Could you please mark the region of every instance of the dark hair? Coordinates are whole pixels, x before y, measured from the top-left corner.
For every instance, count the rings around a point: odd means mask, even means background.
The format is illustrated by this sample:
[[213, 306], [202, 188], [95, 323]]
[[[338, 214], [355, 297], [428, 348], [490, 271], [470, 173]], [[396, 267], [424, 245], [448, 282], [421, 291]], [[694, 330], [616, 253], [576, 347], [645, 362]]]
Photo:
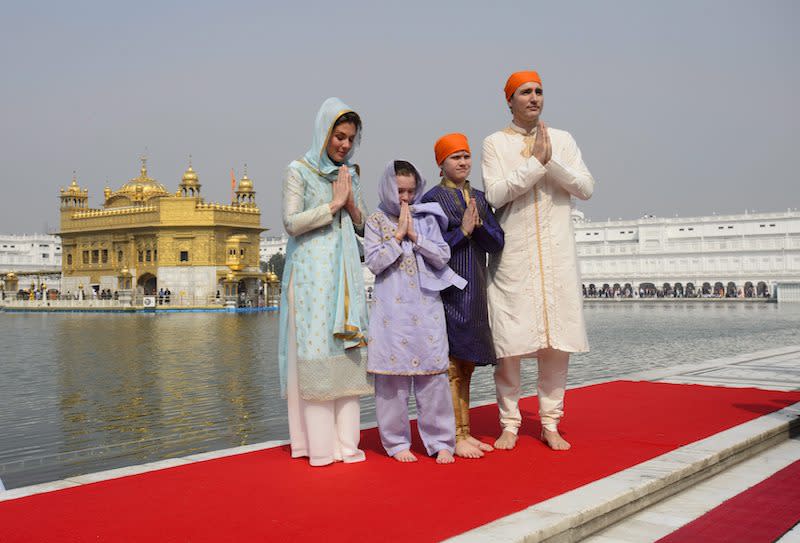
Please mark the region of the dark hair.
[[362, 127], [362, 122], [359, 115], [356, 112], [350, 111], [345, 113], [338, 117], [334, 123], [333, 129], [342, 124], [349, 123], [354, 124], [358, 132], [360, 132]]
[[394, 163], [394, 168], [396, 176], [409, 176], [414, 177], [416, 182], [417, 176], [417, 172], [413, 165], [409, 162], [401, 160], [396, 160]]

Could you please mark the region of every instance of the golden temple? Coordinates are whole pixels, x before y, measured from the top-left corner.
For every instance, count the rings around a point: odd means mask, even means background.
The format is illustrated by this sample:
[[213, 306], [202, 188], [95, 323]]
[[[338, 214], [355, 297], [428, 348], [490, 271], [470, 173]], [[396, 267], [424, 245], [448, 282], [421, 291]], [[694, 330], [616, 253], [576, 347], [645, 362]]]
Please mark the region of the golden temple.
[[107, 290], [112, 292], [125, 289], [128, 277], [135, 295], [154, 295], [169, 289], [172, 301], [192, 305], [206, 305], [220, 296], [232, 282], [237, 283], [237, 295], [243, 301], [255, 303], [263, 292], [263, 283], [268, 277], [259, 269], [259, 245], [262, 229], [253, 184], [246, 174], [239, 180], [231, 204], [208, 203], [202, 198], [199, 179], [190, 162], [174, 194], [148, 174], [146, 158], [142, 157], [140, 174], [115, 190], [105, 187], [102, 209], [88, 208], [88, 190], [79, 186], [74, 175], [71, 184], [60, 192], [60, 233], [62, 244], [62, 294]]

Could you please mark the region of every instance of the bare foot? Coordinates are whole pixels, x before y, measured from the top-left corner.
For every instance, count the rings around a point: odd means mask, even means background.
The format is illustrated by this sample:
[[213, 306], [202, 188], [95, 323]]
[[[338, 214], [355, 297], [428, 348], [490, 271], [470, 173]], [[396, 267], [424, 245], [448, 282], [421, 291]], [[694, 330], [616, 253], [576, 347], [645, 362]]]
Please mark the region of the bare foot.
[[484, 452], [490, 452], [494, 450], [492, 446], [477, 439], [470, 435], [467, 439], [468, 442], [479, 449]]
[[565, 440], [563, 438], [558, 432], [545, 429], [542, 430], [541, 438], [551, 449], [560, 451], [561, 450], [568, 450], [571, 448], [571, 444]]
[[398, 461], [403, 463], [416, 462], [417, 460], [416, 456], [408, 450], [404, 450], [397, 453], [392, 457]]
[[518, 438], [516, 434], [507, 430], [504, 430], [499, 438], [495, 441], [494, 446], [497, 449], [506, 450], [510, 450], [514, 448], [516, 444]]
[[455, 448], [455, 455], [459, 457], [476, 459], [484, 456], [484, 453], [476, 446], [470, 443], [468, 439], [461, 439], [456, 441]]
[[455, 462], [455, 459], [450, 451], [446, 450], [440, 450], [437, 454], [436, 462], [439, 464], [450, 464]]

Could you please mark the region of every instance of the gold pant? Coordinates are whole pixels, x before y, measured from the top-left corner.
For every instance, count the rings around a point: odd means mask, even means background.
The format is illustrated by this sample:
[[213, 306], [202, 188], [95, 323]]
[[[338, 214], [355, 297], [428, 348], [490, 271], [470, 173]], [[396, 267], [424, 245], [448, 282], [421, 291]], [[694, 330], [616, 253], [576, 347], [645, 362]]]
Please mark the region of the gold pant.
[[475, 367], [474, 363], [451, 357], [448, 369], [448, 374], [452, 397], [456, 424], [456, 440], [467, 439], [470, 435], [469, 410], [470, 387], [471, 377]]

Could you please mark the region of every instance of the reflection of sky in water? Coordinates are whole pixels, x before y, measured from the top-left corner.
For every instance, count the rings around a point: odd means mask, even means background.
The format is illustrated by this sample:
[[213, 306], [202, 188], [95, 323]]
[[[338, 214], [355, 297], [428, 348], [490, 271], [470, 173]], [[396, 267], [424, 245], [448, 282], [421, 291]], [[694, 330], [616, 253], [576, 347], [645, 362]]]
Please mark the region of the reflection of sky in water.
[[[198, 452], [287, 437], [286, 408], [279, 391], [276, 359], [278, 318], [276, 313], [242, 314], [201, 313], [160, 315], [74, 314], [0, 314], [0, 478], [14, 487], [68, 476]], [[573, 357], [569, 374], [571, 385], [597, 379], [609, 379], [640, 370], [671, 366], [762, 349], [799, 343], [800, 305], [713, 303], [606, 303], [587, 305], [586, 315], [592, 352]], [[490, 368], [477, 368], [473, 383], [473, 402], [495, 399]], [[535, 392], [536, 364], [523, 364], [524, 394]], [[372, 399], [363, 400], [362, 422], [375, 421]]]

